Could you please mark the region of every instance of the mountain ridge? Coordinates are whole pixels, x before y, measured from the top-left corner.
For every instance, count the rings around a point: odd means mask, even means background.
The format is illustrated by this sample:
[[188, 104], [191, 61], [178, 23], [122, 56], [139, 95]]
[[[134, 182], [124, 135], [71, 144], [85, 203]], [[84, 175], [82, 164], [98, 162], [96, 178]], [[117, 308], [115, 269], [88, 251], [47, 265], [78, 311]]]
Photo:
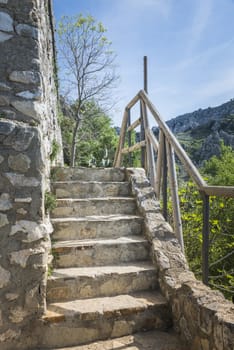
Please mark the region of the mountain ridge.
[[[205, 160], [207, 160], [215, 155], [219, 157], [220, 151], [220, 144], [222, 140], [226, 146], [231, 146], [234, 150], [234, 99], [215, 107], [210, 107], [203, 109], [199, 109], [192, 112], [183, 114], [169, 120], [166, 123], [196, 165], [201, 166]], [[152, 130], [156, 135], [158, 132], [158, 128], [154, 127]]]
[[[184, 132], [195, 127], [206, 123], [211, 120], [218, 120], [221, 118], [226, 117], [232, 115], [234, 116], [234, 98], [218, 106], [195, 110], [195, 111], [183, 114], [171, 119], [166, 122], [168, 126], [169, 126], [173, 133]], [[183, 123], [188, 122], [185, 124]]]

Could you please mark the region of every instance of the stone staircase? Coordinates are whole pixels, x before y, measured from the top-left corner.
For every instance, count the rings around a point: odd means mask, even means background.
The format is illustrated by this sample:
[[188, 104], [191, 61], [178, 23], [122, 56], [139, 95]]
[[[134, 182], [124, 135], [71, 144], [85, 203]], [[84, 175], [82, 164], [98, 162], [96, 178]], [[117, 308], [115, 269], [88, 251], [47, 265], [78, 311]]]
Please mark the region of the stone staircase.
[[[125, 181], [125, 173], [124, 169], [57, 168], [56, 173], [56, 179], [52, 186], [57, 198], [57, 206], [50, 215], [54, 228], [52, 239], [53, 243], [54, 266], [53, 271], [48, 280], [47, 293], [47, 312], [43, 320], [41, 343], [41, 348], [50, 349], [77, 346], [71, 349], [115, 349], [114, 342], [106, 339], [119, 338], [116, 344], [122, 344], [121, 349], [129, 349], [129, 340], [135, 333], [150, 331], [151, 346], [141, 345], [140, 339], [146, 339], [144, 332], [141, 338], [138, 333], [138, 347], [131, 347], [131, 349], [181, 350], [182, 348], [174, 334], [166, 333], [172, 327], [171, 314], [166, 300], [160, 293], [157, 278], [157, 272], [150, 260], [150, 249], [149, 244], [143, 234], [143, 219], [138, 213], [135, 199], [131, 195], [129, 183]], [[135, 338], [130, 342], [135, 346]], [[163, 344], [158, 340], [164, 338]], [[165, 338], [169, 345], [165, 346]], [[125, 344], [123, 339], [128, 339]]]

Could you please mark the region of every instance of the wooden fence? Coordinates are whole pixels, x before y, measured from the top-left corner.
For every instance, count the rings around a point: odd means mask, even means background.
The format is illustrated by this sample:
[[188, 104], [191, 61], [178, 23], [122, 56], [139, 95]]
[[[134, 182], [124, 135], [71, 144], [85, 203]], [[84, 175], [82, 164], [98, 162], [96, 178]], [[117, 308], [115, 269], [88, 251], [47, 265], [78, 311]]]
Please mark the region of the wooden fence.
[[[124, 154], [128, 154], [140, 149], [142, 150], [142, 165], [145, 169], [154, 190], [158, 199], [162, 197], [163, 209], [163, 214], [166, 220], [168, 216], [167, 190], [169, 186], [172, 202], [174, 231], [180, 243], [182, 250], [184, 251], [182, 224], [178, 191], [178, 186], [175, 156], [176, 155], [197, 187], [201, 195], [203, 202], [203, 225], [202, 264], [202, 276], [204, 284], [208, 284], [209, 268], [209, 213], [210, 209], [209, 202], [209, 196], [231, 197], [234, 198], [234, 187], [230, 186], [210, 186], [204, 180], [196, 167], [171, 131], [163, 120], [155, 107], [150, 100], [145, 90], [140, 90], [138, 94], [129, 102], [125, 109], [123, 117], [118, 147], [115, 155], [114, 166], [117, 167], [121, 166]], [[131, 146], [131, 132], [139, 126], [141, 127], [141, 141]], [[159, 128], [159, 136], [158, 140], [150, 128], [148, 114], [150, 112]], [[131, 123], [131, 109], [138, 103], [140, 103], [140, 117]], [[128, 147], [125, 147], [127, 138]]]

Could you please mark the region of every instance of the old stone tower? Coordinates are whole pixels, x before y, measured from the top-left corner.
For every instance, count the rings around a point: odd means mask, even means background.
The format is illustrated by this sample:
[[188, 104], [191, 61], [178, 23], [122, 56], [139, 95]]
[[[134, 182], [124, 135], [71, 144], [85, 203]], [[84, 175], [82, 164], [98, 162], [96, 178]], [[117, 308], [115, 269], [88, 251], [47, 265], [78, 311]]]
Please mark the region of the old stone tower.
[[[61, 138], [57, 118], [57, 93], [54, 79], [55, 63], [55, 54], [52, 26], [51, 0], [0, 0], [0, 248], [0, 337], [1, 349], [9, 349], [9, 344], [22, 342], [27, 343], [32, 321], [36, 319], [43, 313], [45, 306], [45, 289], [48, 254], [50, 250], [50, 243], [49, 234], [51, 230], [51, 226], [47, 219], [44, 207], [45, 192], [49, 190], [48, 180], [51, 162], [50, 158], [55, 144], [61, 144]], [[62, 146], [57, 156], [56, 162], [62, 162]]]

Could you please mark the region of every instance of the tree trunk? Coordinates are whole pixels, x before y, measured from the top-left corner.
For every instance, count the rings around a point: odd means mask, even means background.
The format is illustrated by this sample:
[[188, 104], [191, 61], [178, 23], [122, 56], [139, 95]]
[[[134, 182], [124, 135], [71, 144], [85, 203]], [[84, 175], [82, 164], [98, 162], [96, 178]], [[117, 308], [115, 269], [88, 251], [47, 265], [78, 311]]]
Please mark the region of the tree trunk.
[[76, 145], [77, 141], [76, 141], [78, 129], [79, 129], [80, 122], [80, 118], [79, 117], [76, 121], [75, 127], [73, 131], [72, 143], [71, 148], [71, 152], [70, 167], [74, 167], [75, 166], [76, 150]]

